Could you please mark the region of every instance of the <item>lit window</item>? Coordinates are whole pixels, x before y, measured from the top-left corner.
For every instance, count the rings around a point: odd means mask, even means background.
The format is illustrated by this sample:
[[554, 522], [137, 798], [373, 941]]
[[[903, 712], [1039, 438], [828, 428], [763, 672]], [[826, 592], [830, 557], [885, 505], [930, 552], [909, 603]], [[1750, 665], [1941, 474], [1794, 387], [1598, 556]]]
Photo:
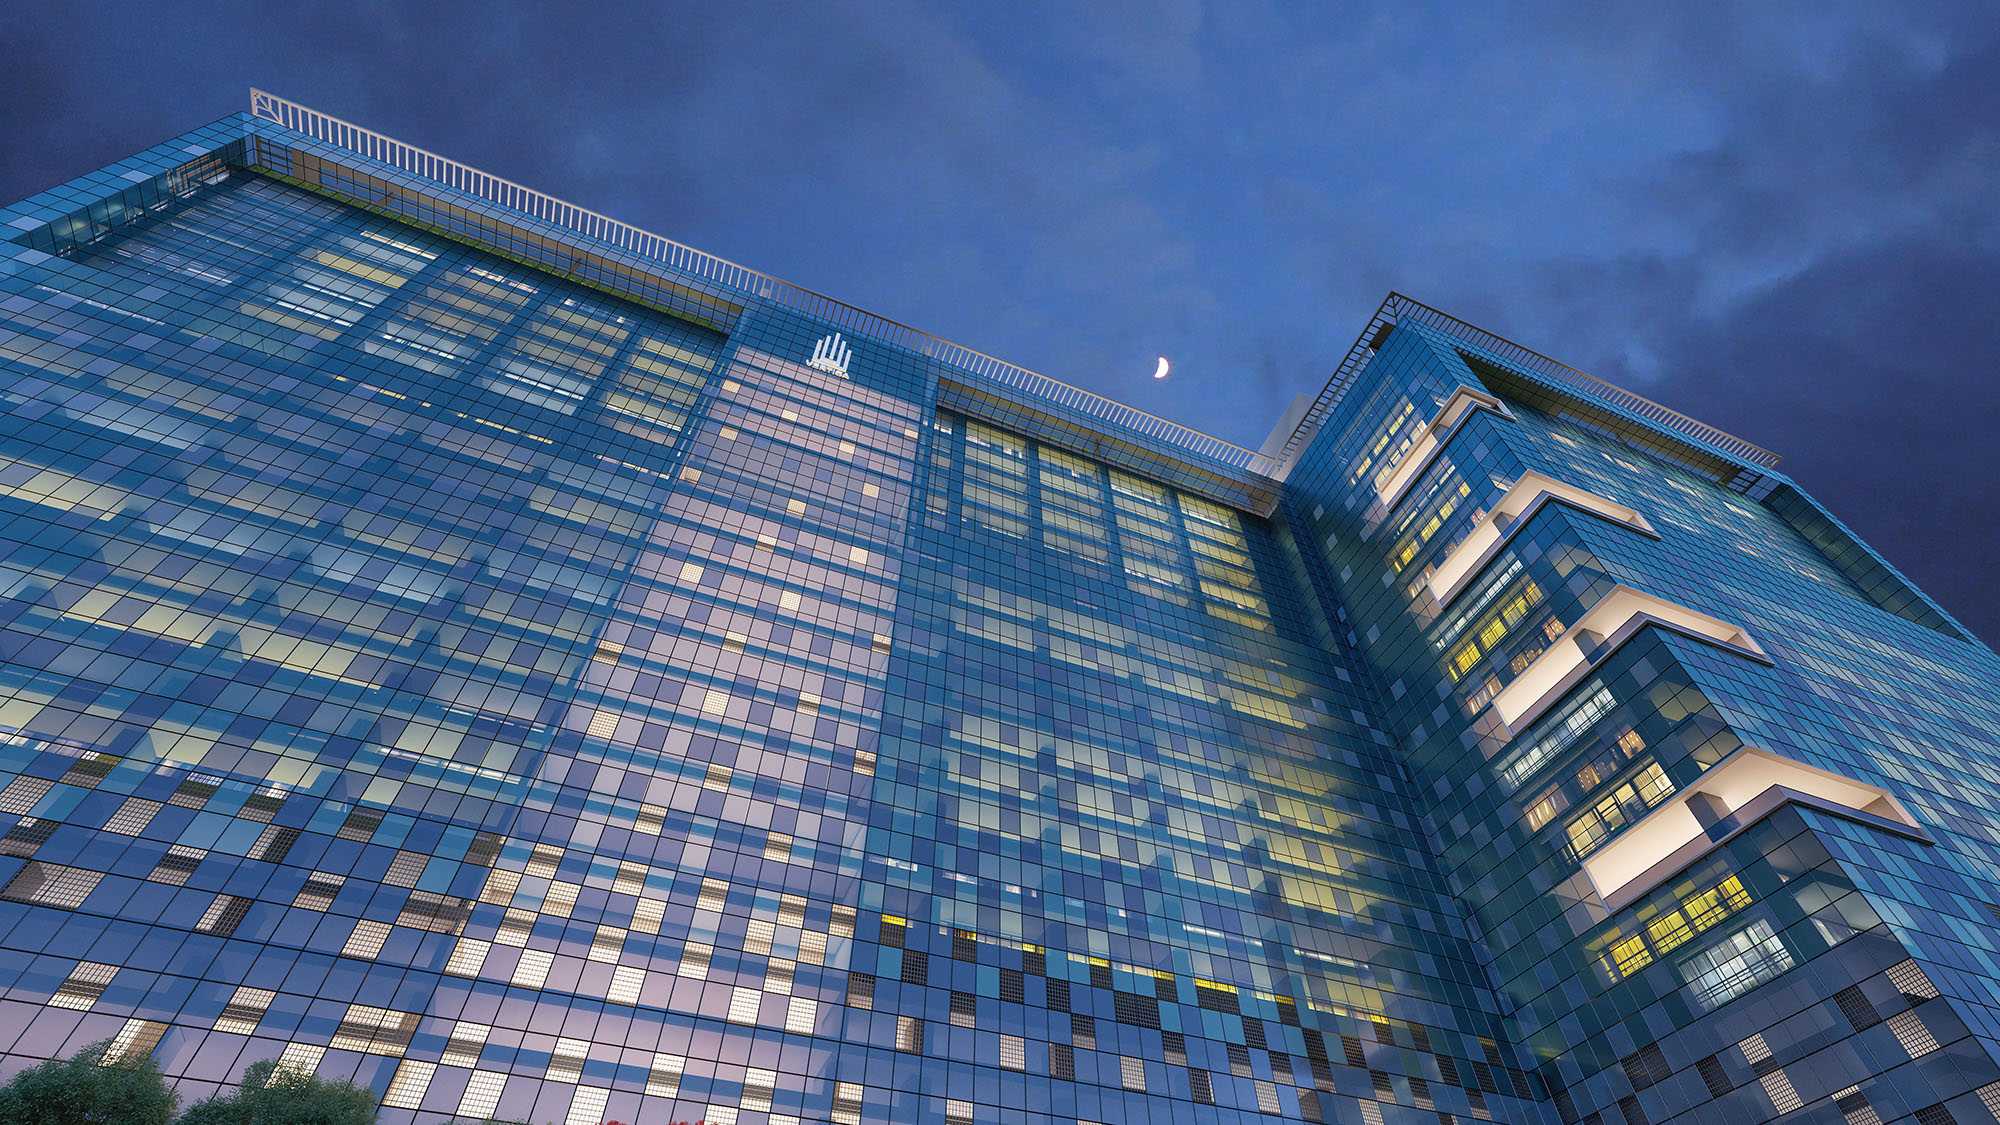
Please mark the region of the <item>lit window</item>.
[[491, 1031], [491, 1025], [459, 1020], [453, 1027], [440, 1060], [445, 1065], [470, 1068], [478, 1065], [480, 1055]]
[[48, 1002], [52, 1006], [82, 1011], [89, 1011], [102, 995], [119, 970], [117, 965], [84, 961], [79, 963], [57, 989]]
[[724, 908], [729, 885], [727, 881], [713, 878], [704, 878], [698, 895], [697, 910], [720, 911]]
[[420, 1014], [351, 1003], [343, 1016], [329, 1044], [331, 1048], [394, 1056], [400, 1056], [406, 1048], [420, 1020]]
[[1642, 937], [1636, 935], [1612, 947], [1612, 958], [1618, 969], [1619, 975], [1628, 975], [1650, 964], [1653, 958]]
[[744, 1090], [739, 1102], [741, 1108], [755, 1112], [768, 1112], [772, 1107], [777, 1077], [776, 1072], [770, 1069], [748, 1068], [743, 1081]]
[[1915, 1010], [1907, 1010], [1888, 1019], [1890, 1029], [1904, 1049], [1913, 1059], [1939, 1049], [1939, 1044], [1929, 1031]]
[[197, 931], [226, 937], [233, 935], [246, 916], [253, 900], [245, 897], [224, 894], [216, 896], [198, 920], [195, 927]]
[[163, 1036], [167, 1027], [166, 1023], [133, 1018], [125, 1022], [106, 1048], [100, 1060], [103, 1065], [110, 1066], [149, 1055]]
[[852, 1082], [840, 1082], [836, 1085], [834, 1102], [831, 1115], [837, 1125], [860, 1125], [860, 1112], [864, 1099], [864, 1089], [861, 1084]]
[[635, 1006], [639, 1003], [646, 975], [645, 970], [635, 966], [620, 966], [614, 970], [611, 982], [607, 990], [607, 998], [611, 1001]]
[[627, 934], [626, 929], [610, 926], [599, 926], [593, 937], [588, 959], [602, 963], [617, 963]]
[[277, 995], [274, 991], [240, 986], [235, 991], [213, 1026], [214, 1030], [246, 1035], [254, 1033], [263, 1016]]
[[1122, 1087], [1129, 1090], [1144, 1091], [1146, 1087], [1144, 1065], [1142, 1060], [1131, 1056], [1120, 1056], [1120, 1074]]
[[126, 799], [104, 826], [105, 831], [122, 835], [139, 836], [162, 807], [160, 802], [134, 797]]
[[1790, 968], [1794, 962], [1769, 923], [1760, 920], [1683, 961], [1680, 971], [1690, 988], [1697, 1003], [1705, 1010], [1716, 1008]]
[[309, 1076], [315, 1072], [327, 1049], [324, 1045], [302, 1043], [291, 1043], [282, 1051], [270, 1076], [274, 1081], [281, 1071]]
[[539, 989], [543, 986], [553, 965], [554, 955], [550, 952], [539, 950], [523, 950], [511, 979], [513, 984], [529, 988]]
[[342, 950], [342, 955], [365, 959], [372, 959], [378, 956], [393, 928], [388, 923], [365, 920], [357, 923]]
[[67, 909], [80, 907], [103, 877], [103, 873], [36, 861], [27, 863], [9, 882], [0, 896], [9, 900]]
[[292, 906], [317, 912], [324, 912], [328, 910], [344, 885], [344, 876], [315, 871], [308, 877], [292, 902]]
[[540, 913], [547, 915], [566, 918], [571, 916], [576, 902], [582, 888], [580, 884], [563, 881], [553, 881], [547, 890], [540, 908]]
[[508, 1077], [504, 1072], [477, 1070], [471, 1075], [456, 1112], [460, 1115], [483, 1119], [491, 1116], [497, 1107]]
[[551, 1056], [545, 1076], [552, 1081], [574, 1084], [580, 1080], [583, 1068], [587, 1060], [589, 1045], [587, 1041], [567, 1037], [559, 1039], [551, 1050]]
[[656, 1053], [650, 1068], [645, 1092], [648, 1096], [663, 1097], [674, 1097], [678, 1095], [680, 1081], [685, 1069], [686, 1060], [684, 1056], [664, 1053]]
[[404, 1060], [400, 1064], [382, 1100], [382, 1106], [414, 1110], [420, 1108], [422, 1099], [437, 1069], [437, 1063], [415, 1060]]
[[467, 938], [459, 940], [445, 968], [445, 972], [450, 975], [469, 977], [476, 977], [482, 969], [492, 945], [489, 941]]
[[708, 944], [696, 942], [686, 942], [676, 969], [677, 975], [688, 978], [706, 980], [714, 947]]

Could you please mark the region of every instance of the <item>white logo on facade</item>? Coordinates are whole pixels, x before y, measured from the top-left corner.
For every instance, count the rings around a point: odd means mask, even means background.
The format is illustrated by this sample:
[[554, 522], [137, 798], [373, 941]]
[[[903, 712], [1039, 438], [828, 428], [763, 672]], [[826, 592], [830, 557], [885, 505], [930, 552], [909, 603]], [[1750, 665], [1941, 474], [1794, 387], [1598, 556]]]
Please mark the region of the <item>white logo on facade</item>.
[[851, 348], [838, 332], [817, 341], [808, 366], [844, 378], [848, 378]]

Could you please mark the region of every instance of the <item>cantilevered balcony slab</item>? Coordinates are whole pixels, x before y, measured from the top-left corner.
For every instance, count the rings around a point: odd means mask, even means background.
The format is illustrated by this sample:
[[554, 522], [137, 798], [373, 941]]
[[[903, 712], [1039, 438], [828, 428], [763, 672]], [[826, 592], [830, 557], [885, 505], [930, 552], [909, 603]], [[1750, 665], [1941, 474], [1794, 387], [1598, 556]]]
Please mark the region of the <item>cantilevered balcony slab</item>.
[[1388, 475], [1377, 482], [1376, 490], [1384, 510], [1392, 509], [1442, 452], [1445, 446], [1474, 410], [1484, 410], [1511, 420], [1515, 417], [1503, 401], [1487, 392], [1468, 386], [1460, 386], [1446, 399], [1433, 419], [1420, 429], [1409, 451]]
[[1447, 554], [1427, 579], [1431, 593], [1440, 608], [1454, 599], [1546, 504], [1561, 503], [1656, 539], [1659, 535], [1641, 513], [1627, 506], [1537, 472], [1524, 473], [1497, 502], [1478, 526]]
[[1526, 728], [1586, 675], [1643, 627], [1658, 625], [1767, 664], [1772, 661], [1742, 627], [1622, 584], [1614, 588], [1524, 671], [1496, 695], [1490, 705], [1510, 736]]
[[1809, 807], [1929, 843], [1929, 835], [1901, 803], [1883, 789], [1753, 747], [1738, 750], [1584, 861], [1583, 867], [1608, 909], [1621, 909], [1761, 819], [1790, 803]]

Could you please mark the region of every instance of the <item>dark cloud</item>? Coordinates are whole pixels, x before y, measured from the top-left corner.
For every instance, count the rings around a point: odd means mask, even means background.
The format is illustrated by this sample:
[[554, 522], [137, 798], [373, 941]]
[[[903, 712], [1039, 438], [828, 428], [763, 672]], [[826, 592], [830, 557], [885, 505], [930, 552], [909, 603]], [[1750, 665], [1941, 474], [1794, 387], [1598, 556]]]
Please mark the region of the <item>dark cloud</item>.
[[[1973, 627], [2000, 636], [2000, 598], [1981, 573], [1995, 534], [2000, 454], [1980, 423], [1994, 405], [1992, 297], [2000, 268], [2000, 40], [1989, 4], [1410, 6], [1318, 10], [1259, 2], [985, 6], [947, 13], [910, 2], [756, 5], [249, 4], [27, 5], [0, 23], [8, 72], [0, 100], [0, 196], [19, 198], [242, 106], [253, 83], [1252, 446], [1295, 394], [1318, 387], [1384, 291], [1394, 286], [1786, 453], [1786, 468]], [[1174, 378], [1151, 381], [1153, 355], [1174, 358]]]

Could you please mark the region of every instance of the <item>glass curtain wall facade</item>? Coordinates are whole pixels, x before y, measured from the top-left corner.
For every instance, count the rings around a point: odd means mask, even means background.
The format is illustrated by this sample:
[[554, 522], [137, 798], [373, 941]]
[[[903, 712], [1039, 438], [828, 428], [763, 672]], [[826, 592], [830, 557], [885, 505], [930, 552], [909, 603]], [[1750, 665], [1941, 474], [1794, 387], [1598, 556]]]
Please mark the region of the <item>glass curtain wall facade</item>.
[[258, 117], [234, 116], [0, 212], [0, 1070], [109, 1041], [114, 1058], [149, 1052], [192, 1101], [266, 1060], [370, 1087], [389, 1121], [1088, 1122], [1300, 1120], [1338, 1122], [1991, 1121], [1998, 1106], [2000, 661], [1748, 446], [1552, 372], [1472, 328], [1395, 298], [1279, 459], [1240, 460], [1064, 390], [959, 359], [947, 344], [564, 223], [451, 174]]

